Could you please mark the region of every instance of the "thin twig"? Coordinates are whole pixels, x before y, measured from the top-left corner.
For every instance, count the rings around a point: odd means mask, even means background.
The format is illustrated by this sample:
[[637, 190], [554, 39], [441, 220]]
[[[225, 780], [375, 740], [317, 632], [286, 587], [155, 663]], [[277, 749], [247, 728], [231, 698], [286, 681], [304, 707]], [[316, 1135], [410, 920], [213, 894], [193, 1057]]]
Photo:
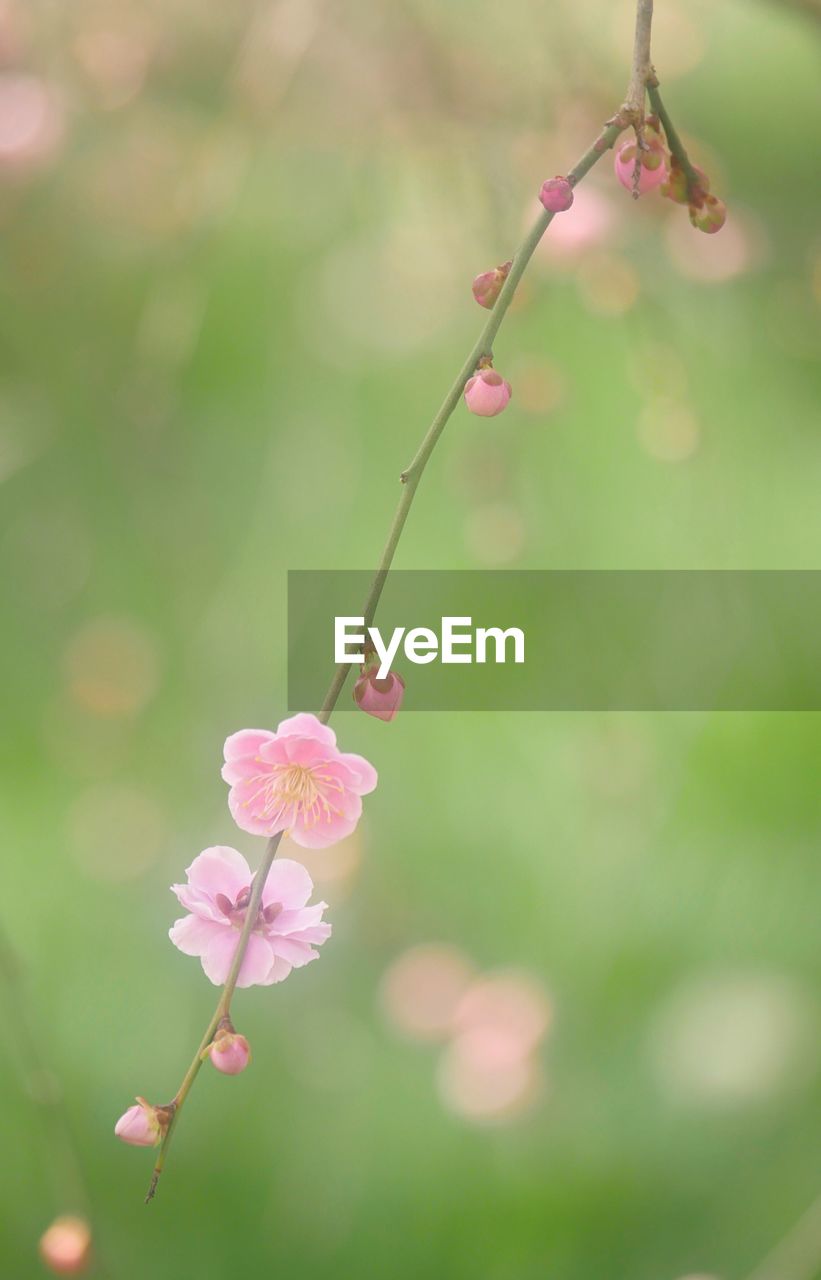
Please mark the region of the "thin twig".
[[[483, 356], [490, 356], [493, 342], [528, 264], [555, 214], [546, 210], [541, 213], [514, 256], [512, 266], [487, 321], [434, 418], [408, 468], [401, 474], [402, 492], [363, 612], [366, 625], [371, 623], [424, 470], [447, 423], [460, 400], [466, 384]], [[168, 1149], [181, 1110], [200, 1069], [204, 1054], [222, 1018], [229, 1016], [231, 1000], [266, 881], [282, 836], [278, 835], [269, 840], [264, 857], [254, 880], [252, 893], [230, 971], [219, 1002], [177, 1094], [169, 1107], [171, 1115], [155, 1164], [146, 1200], [150, 1201], [155, 1194]], [[612, 146], [625, 127], [643, 124], [644, 87], [650, 72], [650, 32], [653, 7], [652, 0], [637, 0], [636, 34], [630, 82], [626, 104], [607, 125], [566, 176], [574, 187]], [[320, 721], [327, 723], [337, 703], [351, 668], [350, 664], [337, 666], [319, 713]]]

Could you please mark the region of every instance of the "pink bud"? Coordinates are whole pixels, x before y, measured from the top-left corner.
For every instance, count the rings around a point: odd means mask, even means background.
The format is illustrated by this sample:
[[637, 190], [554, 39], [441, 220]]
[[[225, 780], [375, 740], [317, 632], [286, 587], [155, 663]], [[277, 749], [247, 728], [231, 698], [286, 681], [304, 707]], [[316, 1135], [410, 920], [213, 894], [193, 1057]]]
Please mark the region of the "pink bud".
[[[651, 191], [663, 183], [668, 175], [666, 156], [661, 143], [653, 141], [648, 152], [642, 152], [638, 190], [642, 194]], [[621, 184], [629, 191], [633, 191], [633, 178], [636, 158], [637, 144], [629, 141], [623, 143], [616, 149], [614, 162], [616, 175]]]
[[227, 1030], [222, 1030], [217, 1032], [210, 1046], [210, 1055], [211, 1061], [215, 1068], [224, 1074], [235, 1075], [244, 1071], [250, 1060], [251, 1055], [249, 1043], [244, 1036]]
[[555, 213], [565, 211], [571, 207], [574, 198], [571, 184], [566, 177], [558, 176], [545, 181], [541, 188], [540, 197], [541, 202], [547, 211]]
[[128, 1144], [139, 1146], [156, 1146], [161, 1142], [170, 1119], [169, 1109], [155, 1107], [139, 1096], [136, 1098], [137, 1105], [131, 1107], [120, 1117], [115, 1127], [115, 1135]]
[[507, 406], [512, 394], [511, 386], [493, 368], [482, 368], [467, 381], [464, 394], [467, 407], [471, 412], [480, 416], [490, 417], [498, 414]]
[[475, 277], [472, 287], [473, 295], [478, 304], [487, 309], [492, 309], [512, 266], [512, 262], [508, 261], [492, 270], [480, 274]]
[[706, 195], [700, 208], [695, 206], [691, 206], [689, 212], [691, 222], [694, 227], [708, 234], [714, 234], [722, 228], [726, 220], [727, 212], [725, 203], [713, 195]]
[[39, 1243], [39, 1251], [41, 1259], [50, 1270], [60, 1275], [78, 1275], [85, 1271], [90, 1261], [92, 1236], [89, 1225], [81, 1218], [65, 1214], [54, 1220], [41, 1237]]
[[378, 679], [374, 668], [369, 668], [362, 671], [354, 686], [353, 696], [359, 707], [368, 714], [387, 722], [392, 721], [401, 707], [404, 695], [405, 685], [401, 676], [392, 671], [383, 679]]

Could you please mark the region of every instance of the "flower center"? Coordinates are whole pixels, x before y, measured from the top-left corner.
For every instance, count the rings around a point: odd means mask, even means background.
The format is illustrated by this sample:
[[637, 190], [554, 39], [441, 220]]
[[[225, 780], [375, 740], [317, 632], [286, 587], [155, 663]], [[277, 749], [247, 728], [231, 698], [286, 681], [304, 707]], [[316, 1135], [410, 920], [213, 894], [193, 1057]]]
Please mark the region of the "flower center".
[[300, 818], [306, 826], [313, 826], [322, 821], [331, 822], [334, 816], [342, 812], [340, 801], [344, 793], [344, 785], [331, 774], [324, 772], [322, 763], [312, 767], [290, 763], [270, 765], [268, 772], [258, 774], [254, 780], [259, 784], [253, 794], [245, 803], [249, 804], [262, 800], [261, 816], [264, 820], [285, 821], [288, 827], [293, 827]]
[[[241, 930], [246, 917], [251, 895], [251, 885], [242, 889], [233, 903], [227, 895], [220, 893], [216, 894], [214, 900], [217, 907], [235, 929]], [[275, 901], [264, 908], [260, 906], [254, 926], [254, 931], [264, 933], [283, 909], [283, 904]]]

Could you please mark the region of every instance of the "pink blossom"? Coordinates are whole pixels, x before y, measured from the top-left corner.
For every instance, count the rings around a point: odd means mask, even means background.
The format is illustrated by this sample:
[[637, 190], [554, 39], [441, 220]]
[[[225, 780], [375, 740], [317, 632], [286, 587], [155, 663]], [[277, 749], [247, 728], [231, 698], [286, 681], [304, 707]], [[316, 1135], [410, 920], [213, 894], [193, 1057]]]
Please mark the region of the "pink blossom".
[[[202, 851], [187, 870], [188, 884], [172, 886], [172, 890], [189, 914], [176, 921], [168, 934], [175, 946], [187, 955], [199, 957], [206, 976], [216, 985], [225, 984], [251, 897], [252, 874], [244, 857], [232, 847], [216, 846]], [[276, 983], [287, 977], [293, 968], [302, 967], [319, 955], [313, 946], [322, 944], [330, 936], [331, 926], [321, 920], [327, 903], [307, 904], [314, 887], [310, 875], [298, 862], [277, 858], [266, 881], [258, 914], [240, 970], [237, 985], [243, 987]]]
[[540, 200], [546, 211], [555, 213], [568, 210], [573, 203], [574, 197], [572, 185], [566, 177], [556, 176], [555, 178], [547, 180], [543, 183], [540, 193]]
[[[668, 174], [665, 152], [662, 145], [650, 143], [649, 150], [642, 152], [638, 189], [639, 193], [644, 194], [656, 188], [666, 181]], [[624, 142], [616, 149], [614, 163], [615, 171], [619, 181], [627, 190], [633, 191], [633, 179], [636, 156], [636, 143]]]
[[373, 791], [377, 782], [377, 771], [362, 756], [339, 752], [334, 732], [311, 714], [302, 713], [281, 722], [276, 732], [252, 729], [241, 730], [226, 739], [222, 778], [230, 784], [229, 807], [238, 826], [246, 831], [267, 837], [286, 830], [295, 843], [307, 848], [325, 847], [339, 841], [354, 830], [362, 813], [362, 796]]
[[232, 1075], [241, 1073], [247, 1066], [251, 1056], [249, 1042], [243, 1035], [224, 1029], [217, 1032], [208, 1050], [211, 1061], [215, 1068], [223, 1073]]
[[491, 368], [483, 368], [468, 380], [465, 389], [465, 399], [468, 409], [475, 414], [488, 417], [497, 415], [506, 407], [511, 397], [512, 391], [510, 384]]
[[392, 671], [383, 679], [378, 679], [375, 670], [363, 668], [362, 673], [356, 681], [353, 692], [354, 699], [359, 707], [368, 714], [387, 722], [392, 721], [401, 707], [404, 695], [405, 685], [401, 676]]
[[169, 1120], [169, 1114], [167, 1109], [154, 1106], [138, 1095], [135, 1105], [130, 1107], [119, 1119], [115, 1127], [115, 1135], [128, 1144], [139, 1146], [156, 1146], [161, 1142]]

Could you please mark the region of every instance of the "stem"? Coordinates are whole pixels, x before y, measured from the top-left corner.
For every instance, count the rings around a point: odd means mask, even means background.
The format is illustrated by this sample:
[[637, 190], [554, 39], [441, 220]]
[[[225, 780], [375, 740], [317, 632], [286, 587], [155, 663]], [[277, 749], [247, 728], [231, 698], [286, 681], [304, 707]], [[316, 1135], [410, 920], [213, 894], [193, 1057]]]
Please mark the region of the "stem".
[[249, 939], [256, 921], [265, 884], [282, 838], [281, 832], [268, 840], [264, 857], [254, 878], [251, 894], [232, 963], [218, 1003], [195, 1055], [170, 1106], [170, 1116], [154, 1167], [146, 1199], [146, 1204], [153, 1198], [164, 1166], [167, 1153], [180, 1111], [204, 1061], [204, 1055], [220, 1023], [229, 1017], [231, 1000], [233, 996]]
[[[548, 211], [543, 211], [515, 254], [509, 273], [486, 323], [424, 437], [412, 461], [400, 478], [404, 486], [384, 549], [363, 610], [366, 628], [372, 621], [403, 529], [424, 470], [437, 443], [460, 400], [467, 382], [474, 373], [481, 358], [492, 354], [491, 347], [529, 262], [555, 214]], [[566, 176], [573, 187], [580, 182], [601, 156], [610, 149], [626, 125], [615, 119], [602, 132]], [[326, 724], [338, 700], [352, 665], [342, 664], [337, 667], [319, 714], [320, 720]]]
[[[424, 469], [482, 356], [491, 356], [491, 345], [508, 310], [519, 283], [539, 243], [555, 215], [546, 210], [541, 213], [514, 256], [510, 270], [487, 321], [427, 431], [411, 463], [400, 477], [403, 489], [363, 611], [366, 627], [372, 622]], [[170, 1109], [170, 1118], [155, 1164], [146, 1200], [150, 1201], [155, 1194], [177, 1119], [201, 1066], [205, 1052], [221, 1020], [229, 1016], [231, 1000], [266, 881], [281, 839], [281, 834], [269, 839], [264, 858], [254, 880], [253, 889], [231, 968], [220, 1000]], [[573, 187], [579, 183], [630, 123], [641, 133], [646, 82], [651, 75], [650, 42], [653, 0], [637, 0], [636, 31], [630, 83], [626, 104], [607, 125], [566, 176]], [[318, 717], [326, 724], [335, 708], [352, 664], [337, 665]]]
[[692, 164], [682, 141], [669, 115], [661, 97], [655, 74], [651, 72], [647, 82], [647, 90], [653, 112], [657, 115], [661, 123], [672, 155], [687, 178], [688, 194], [700, 189], [702, 180]]

